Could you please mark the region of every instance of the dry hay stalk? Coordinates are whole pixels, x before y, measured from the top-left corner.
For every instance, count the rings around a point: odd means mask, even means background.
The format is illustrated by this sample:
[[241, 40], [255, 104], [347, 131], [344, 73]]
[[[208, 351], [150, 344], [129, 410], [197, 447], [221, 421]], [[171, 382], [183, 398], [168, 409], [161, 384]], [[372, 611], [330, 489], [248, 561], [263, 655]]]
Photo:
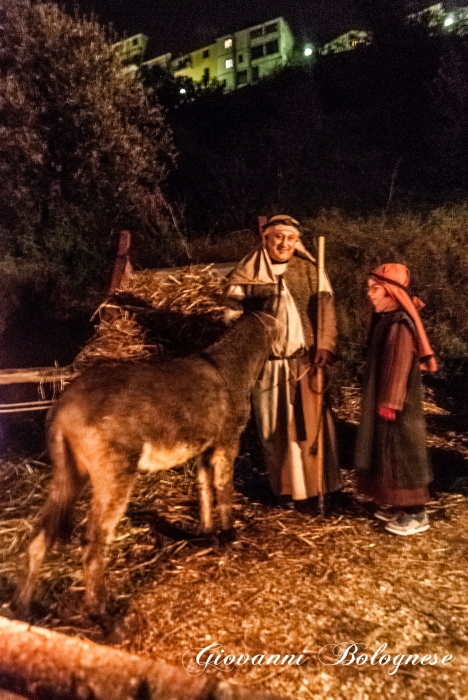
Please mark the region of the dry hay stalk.
[[128, 292], [145, 302], [154, 308], [189, 314], [209, 313], [215, 316], [221, 316], [225, 308], [222, 297], [225, 280], [213, 270], [212, 265], [206, 266], [192, 266], [181, 269], [164, 277], [158, 276], [157, 271], [145, 271], [132, 274], [126, 282], [122, 291]]
[[[217, 274], [210, 265], [183, 268], [165, 276], [155, 271], [147, 271], [133, 273], [114, 297], [99, 308], [99, 323], [94, 336], [78, 355], [74, 363], [76, 369], [81, 370], [101, 360], [123, 360], [144, 361], [167, 350], [170, 354], [182, 354], [196, 350], [205, 338], [205, 344], [216, 338], [225, 307], [222, 299], [225, 278]], [[170, 322], [173, 328], [168, 339], [164, 325]], [[156, 334], [155, 342], [148, 342], [148, 335], [152, 340]], [[168, 314], [172, 315], [169, 321]]]
[[104, 319], [99, 310], [100, 320], [94, 336], [80, 352], [74, 363], [74, 367], [80, 370], [100, 360], [118, 359], [123, 360], [142, 360], [147, 359], [153, 354], [158, 352], [158, 346], [145, 344], [145, 332], [142, 328], [128, 311], [116, 307], [119, 311], [109, 322]]

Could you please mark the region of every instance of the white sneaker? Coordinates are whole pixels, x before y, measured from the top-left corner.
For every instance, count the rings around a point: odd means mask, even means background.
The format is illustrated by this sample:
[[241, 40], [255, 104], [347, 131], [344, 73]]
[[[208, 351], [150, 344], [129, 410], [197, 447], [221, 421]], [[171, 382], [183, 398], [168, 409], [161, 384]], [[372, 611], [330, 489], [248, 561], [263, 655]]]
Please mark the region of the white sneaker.
[[406, 536], [423, 532], [428, 530], [430, 526], [427, 514], [424, 510], [424, 512], [411, 514], [411, 513], [402, 512], [396, 519], [389, 522], [385, 525], [385, 530], [393, 534]]

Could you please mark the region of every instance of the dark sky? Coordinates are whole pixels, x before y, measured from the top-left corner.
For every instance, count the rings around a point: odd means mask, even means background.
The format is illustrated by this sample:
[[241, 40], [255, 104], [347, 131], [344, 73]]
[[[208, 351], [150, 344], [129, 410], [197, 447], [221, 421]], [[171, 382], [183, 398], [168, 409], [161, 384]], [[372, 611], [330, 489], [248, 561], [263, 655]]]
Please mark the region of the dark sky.
[[69, 0], [65, 3], [69, 8], [76, 4], [79, 9], [87, 13], [93, 9], [103, 23], [111, 22], [119, 33], [129, 35], [141, 32], [151, 37], [150, 55], [156, 55], [167, 52], [175, 53], [195, 49], [213, 41], [217, 36], [283, 15], [290, 23], [298, 38], [311, 39], [336, 35], [341, 31], [359, 26], [359, 0], [75, 0]]

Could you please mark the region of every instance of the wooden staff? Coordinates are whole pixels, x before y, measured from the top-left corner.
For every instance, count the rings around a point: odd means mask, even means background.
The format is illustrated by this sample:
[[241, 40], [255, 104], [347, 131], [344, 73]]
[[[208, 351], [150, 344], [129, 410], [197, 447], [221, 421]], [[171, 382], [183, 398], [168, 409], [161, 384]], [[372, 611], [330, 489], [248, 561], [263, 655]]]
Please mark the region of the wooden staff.
[[[324, 516], [325, 512], [324, 485], [324, 408], [323, 404], [324, 382], [324, 371], [322, 367], [317, 367], [317, 419], [318, 423], [317, 444], [318, 484], [318, 502], [320, 515]], [[316, 344], [317, 350], [321, 348], [321, 344], [323, 336], [323, 320], [324, 315], [323, 304], [323, 300], [325, 273], [325, 236], [318, 236], [318, 291], [317, 314], [317, 335]]]

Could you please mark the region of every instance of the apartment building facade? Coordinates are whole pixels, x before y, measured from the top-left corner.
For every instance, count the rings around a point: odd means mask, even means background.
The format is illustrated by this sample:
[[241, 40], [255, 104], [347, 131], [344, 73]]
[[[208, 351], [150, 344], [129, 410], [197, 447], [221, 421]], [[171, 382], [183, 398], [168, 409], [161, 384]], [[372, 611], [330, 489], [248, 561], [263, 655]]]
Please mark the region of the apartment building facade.
[[181, 56], [173, 58], [169, 53], [144, 62], [143, 65], [150, 68], [156, 64], [169, 70], [177, 77], [190, 79], [194, 82], [205, 86], [215, 81], [223, 85], [227, 92], [255, 82], [261, 78], [269, 75], [277, 69], [290, 63], [294, 47], [294, 37], [288, 24], [283, 17], [279, 17], [218, 38], [213, 43]]
[[148, 41], [148, 37], [144, 34], [140, 33], [113, 44], [113, 48], [118, 54], [126, 72], [134, 72], [139, 69], [143, 62], [143, 60], [146, 50]]
[[187, 78], [191, 79], [193, 82], [201, 84], [205, 86], [217, 78], [217, 44], [213, 43], [173, 60], [171, 64], [172, 71], [176, 77]]
[[[178, 57], [168, 53], [143, 62], [148, 39], [143, 33], [113, 44], [122, 59], [125, 71], [137, 71], [142, 65], [148, 68], [158, 66], [172, 72], [176, 77], [189, 79], [200, 86], [206, 86], [214, 82], [221, 84], [227, 92], [253, 83], [290, 63], [295, 52], [295, 40], [289, 25], [282, 16], [217, 38], [210, 44]], [[449, 11], [441, 1], [409, 16], [409, 20], [425, 22], [434, 31], [447, 30], [461, 33], [468, 32], [468, 8], [459, 6]], [[317, 52], [322, 55], [338, 53], [352, 50], [359, 46], [371, 43], [372, 33], [355, 28], [322, 45]], [[297, 50], [297, 55], [302, 54], [307, 60], [317, 50], [310, 44], [306, 44], [303, 52]]]
[[[468, 30], [468, 8], [459, 6], [452, 10], [447, 9], [442, 2], [429, 6], [417, 12], [408, 15], [409, 21], [425, 23], [431, 32], [444, 31], [454, 31], [460, 33]], [[372, 35], [370, 32], [361, 30], [351, 30], [325, 43], [319, 50], [319, 54], [324, 55], [338, 53], [345, 51], [349, 51], [361, 45], [366, 45], [372, 43]]]
[[294, 48], [294, 37], [285, 19], [280, 17], [262, 24], [256, 25], [240, 31], [217, 38], [216, 42], [217, 50], [217, 80], [224, 85], [227, 91], [234, 90], [245, 85], [253, 83], [262, 78], [272, 74], [276, 69], [286, 65], [291, 61]]

